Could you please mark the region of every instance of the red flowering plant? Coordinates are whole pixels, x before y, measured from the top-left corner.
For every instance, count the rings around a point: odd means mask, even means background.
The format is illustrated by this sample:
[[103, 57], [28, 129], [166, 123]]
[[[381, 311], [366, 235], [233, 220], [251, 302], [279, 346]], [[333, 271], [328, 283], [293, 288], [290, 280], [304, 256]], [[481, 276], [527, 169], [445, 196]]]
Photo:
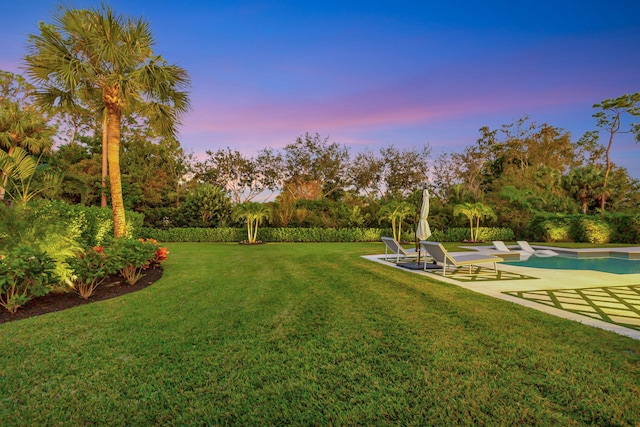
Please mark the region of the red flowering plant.
[[162, 247], [155, 239], [151, 238], [145, 239], [139, 239], [144, 243], [151, 244], [155, 247], [154, 258], [150, 261], [150, 265], [154, 266], [158, 266], [167, 259], [169, 252], [166, 247]]

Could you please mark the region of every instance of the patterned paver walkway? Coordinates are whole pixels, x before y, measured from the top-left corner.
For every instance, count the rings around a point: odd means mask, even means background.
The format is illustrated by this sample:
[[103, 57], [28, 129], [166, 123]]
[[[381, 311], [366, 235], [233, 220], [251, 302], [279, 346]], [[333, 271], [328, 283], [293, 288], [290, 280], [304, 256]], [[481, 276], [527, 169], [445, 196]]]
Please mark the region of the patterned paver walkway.
[[528, 300], [610, 323], [617, 324], [640, 331], [640, 285], [632, 285], [630, 286], [619, 286], [576, 289], [565, 289], [522, 291], [509, 291], [504, 293]]

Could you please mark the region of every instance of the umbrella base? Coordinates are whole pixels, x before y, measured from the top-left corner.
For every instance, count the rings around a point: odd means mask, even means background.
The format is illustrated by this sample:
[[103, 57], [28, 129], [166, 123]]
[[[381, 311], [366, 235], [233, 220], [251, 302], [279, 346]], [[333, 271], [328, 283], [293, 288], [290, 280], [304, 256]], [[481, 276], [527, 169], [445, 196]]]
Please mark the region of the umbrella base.
[[[397, 266], [413, 270], [424, 270], [425, 266], [424, 262], [403, 262], [395, 264], [397, 265]], [[427, 270], [442, 269], [442, 267], [432, 263], [428, 263], [427, 262], [426, 267]]]

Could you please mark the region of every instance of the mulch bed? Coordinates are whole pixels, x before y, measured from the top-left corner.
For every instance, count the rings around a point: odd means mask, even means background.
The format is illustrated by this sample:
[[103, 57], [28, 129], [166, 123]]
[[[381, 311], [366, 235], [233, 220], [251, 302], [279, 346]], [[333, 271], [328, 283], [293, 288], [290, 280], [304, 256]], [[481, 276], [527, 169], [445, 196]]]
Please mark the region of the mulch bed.
[[84, 304], [88, 304], [116, 297], [141, 290], [149, 286], [161, 278], [163, 272], [161, 267], [152, 267], [147, 270], [142, 278], [134, 285], [128, 285], [120, 276], [111, 276], [96, 288], [92, 296], [87, 299], [82, 298], [77, 294], [73, 292], [65, 293], [51, 293], [41, 297], [34, 298], [18, 309], [16, 313], [12, 314], [7, 311], [4, 307], [0, 307], [0, 324], [6, 322], [14, 321], [49, 313], [63, 310]]

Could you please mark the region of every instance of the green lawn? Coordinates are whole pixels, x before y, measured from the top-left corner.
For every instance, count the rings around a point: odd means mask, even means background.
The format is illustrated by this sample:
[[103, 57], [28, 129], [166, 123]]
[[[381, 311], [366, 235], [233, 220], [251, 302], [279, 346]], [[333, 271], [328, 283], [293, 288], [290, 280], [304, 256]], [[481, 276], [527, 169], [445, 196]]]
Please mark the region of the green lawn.
[[378, 264], [362, 259], [359, 255], [384, 252], [382, 244], [270, 244], [252, 247], [229, 244], [169, 244], [170, 255], [162, 279], [144, 291], [62, 312], [0, 325], [0, 425], [313, 425], [638, 425], [640, 418], [640, 342]]

